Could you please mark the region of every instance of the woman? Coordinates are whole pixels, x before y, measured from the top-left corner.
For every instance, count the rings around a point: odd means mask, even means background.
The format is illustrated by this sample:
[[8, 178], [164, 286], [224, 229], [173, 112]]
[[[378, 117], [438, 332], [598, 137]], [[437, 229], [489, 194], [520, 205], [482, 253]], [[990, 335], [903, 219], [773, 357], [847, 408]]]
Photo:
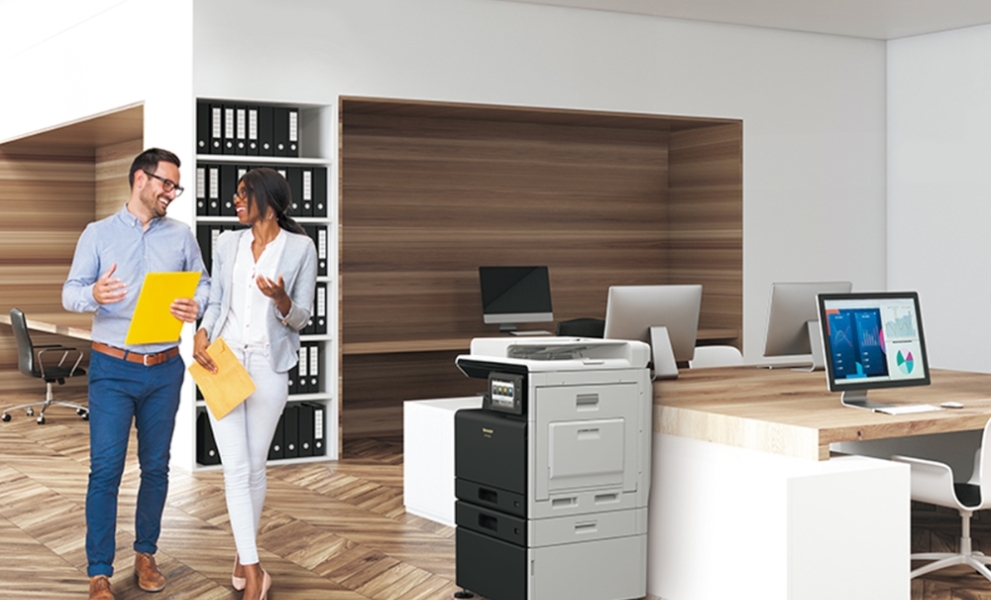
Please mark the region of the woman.
[[239, 222], [251, 228], [223, 233], [217, 240], [213, 255], [213, 272], [209, 302], [200, 327], [194, 338], [194, 359], [213, 373], [217, 367], [205, 350], [212, 341], [222, 336], [253, 378], [257, 391], [219, 421], [209, 414], [222, 461], [228, 510], [237, 550], [232, 577], [233, 588], [244, 591], [244, 600], [265, 599], [272, 580], [260, 565], [255, 541], [266, 493], [266, 461], [271, 440], [288, 396], [287, 373], [298, 360], [299, 332], [308, 322], [315, 289], [317, 258], [313, 242], [285, 212], [290, 204], [290, 189], [287, 180], [270, 168], [250, 169], [238, 182], [234, 202]]

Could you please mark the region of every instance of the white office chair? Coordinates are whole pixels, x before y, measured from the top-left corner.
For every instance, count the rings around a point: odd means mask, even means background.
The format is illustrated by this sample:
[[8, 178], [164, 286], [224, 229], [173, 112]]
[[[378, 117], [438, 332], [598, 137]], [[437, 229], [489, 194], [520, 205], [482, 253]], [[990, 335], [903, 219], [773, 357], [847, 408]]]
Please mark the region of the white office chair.
[[970, 535], [970, 520], [974, 511], [991, 508], [991, 418], [984, 427], [981, 446], [976, 453], [973, 474], [967, 483], [955, 483], [951, 468], [944, 463], [905, 456], [893, 456], [892, 460], [907, 463], [911, 466], [911, 499], [958, 510], [963, 522], [958, 553], [920, 553], [911, 555], [911, 559], [935, 561], [911, 571], [911, 578], [954, 565], [967, 564], [991, 582], [991, 569], [986, 565], [991, 564], [991, 557], [972, 550], [972, 541]]
[[699, 346], [695, 348], [693, 359], [689, 361], [689, 368], [693, 369], [698, 368], [702, 368], [732, 366], [742, 365], [744, 361], [742, 354], [736, 347], [727, 345], [711, 345], [709, 346]]

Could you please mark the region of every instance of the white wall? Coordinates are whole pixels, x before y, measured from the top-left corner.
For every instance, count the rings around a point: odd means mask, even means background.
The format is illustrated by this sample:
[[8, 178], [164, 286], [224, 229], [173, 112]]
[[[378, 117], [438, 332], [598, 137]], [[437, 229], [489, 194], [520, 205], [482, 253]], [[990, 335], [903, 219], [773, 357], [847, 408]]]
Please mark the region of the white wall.
[[[851, 279], [858, 290], [885, 288], [885, 44], [875, 41], [489, 0], [338, 0], [329, 3], [312, 0], [185, 0], [165, 6], [144, 0], [126, 0], [74, 27], [0, 62], [0, 81], [15, 82], [28, 93], [0, 97], [0, 110], [19, 119], [0, 119], [0, 141], [143, 99], [150, 114], [147, 141], [176, 149], [184, 160], [192, 158], [192, 95], [336, 105], [338, 95], [351, 95], [738, 118], [744, 121], [744, 335], [747, 360], [760, 359], [768, 290], [771, 281]], [[189, 5], [193, 13], [193, 52], [186, 50]], [[165, 53], [146, 60], [144, 51]]]
[[885, 287], [885, 44], [874, 41], [487, 0], [342, 0], [326, 3], [290, 0], [274, 5], [263, 0], [213, 0], [195, 3], [194, 90], [200, 97], [225, 97], [335, 104], [339, 95], [350, 95], [736, 118], [744, 120], [744, 329], [746, 358], [756, 361], [762, 354], [768, 287], [775, 280], [851, 279], [859, 290]]
[[991, 25], [893, 41], [889, 44], [888, 157], [888, 278], [890, 288], [919, 290], [931, 362], [938, 367], [991, 372], [991, 251], [989, 228], [991, 221], [991, 79], [987, 76], [991, 59]]

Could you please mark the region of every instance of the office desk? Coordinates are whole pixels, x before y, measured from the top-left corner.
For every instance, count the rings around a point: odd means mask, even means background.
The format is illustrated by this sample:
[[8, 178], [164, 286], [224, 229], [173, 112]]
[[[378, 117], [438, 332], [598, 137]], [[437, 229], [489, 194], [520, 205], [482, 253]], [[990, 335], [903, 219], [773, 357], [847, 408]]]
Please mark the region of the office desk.
[[827, 392], [824, 374], [737, 367], [722, 369], [682, 370], [677, 380], [655, 382], [654, 441], [648, 543], [649, 547], [648, 592], [666, 600], [705, 600], [725, 597], [791, 600], [909, 599], [910, 595], [910, 474], [907, 466], [866, 456], [828, 454], [829, 443], [976, 430], [982, 428], [991, 413], [991, 375], [934, 371], [932, 386], [869, 392], [875, 400], [936, 403], [952, 399], [966, 404], [964, 409], [894, 416], [841, 406], [838, 394]]
[[[91, 330], [93, 314], [81, 313], [59, 312], [61, 313], [35, 313], [31, 315], [25, 315], [27, 325], [30, 330], [59, 335], [87, 341], [91, 341]], [[11, 325], [9, 313], [0, 314], [0, 324]]]

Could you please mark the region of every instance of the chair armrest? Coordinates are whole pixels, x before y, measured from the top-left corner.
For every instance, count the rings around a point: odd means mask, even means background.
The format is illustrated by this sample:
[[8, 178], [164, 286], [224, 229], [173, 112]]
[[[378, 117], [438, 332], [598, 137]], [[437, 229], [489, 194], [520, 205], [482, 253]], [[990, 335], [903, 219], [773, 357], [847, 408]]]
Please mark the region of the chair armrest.
[[966, 509], [959, 501], [954, 490], [954, 482], [952, 469], [944, 463], [912, 457], [896, 455], [890, 458], [894, 461], [909, 464], [911, 468], [911, 493], [912, 499], [933, 504], [961, 509]]
[[61, 357], [58, 362], [57, 366], [61, 367], [70, 353], [75, 353], [75, 361], [70, 371], [69, 376], [74, 376], [84, 355], [83, 352], [73, 347], [69, 347], [58, 345], [48, 345], [46, 346], [35, 346], [35, 348], [42, 348], [37, 353], [38, 366], [42, 376], [45, 377], [45, 364], [43, 355], [47, 352], [52, 352], [61, 353]]

